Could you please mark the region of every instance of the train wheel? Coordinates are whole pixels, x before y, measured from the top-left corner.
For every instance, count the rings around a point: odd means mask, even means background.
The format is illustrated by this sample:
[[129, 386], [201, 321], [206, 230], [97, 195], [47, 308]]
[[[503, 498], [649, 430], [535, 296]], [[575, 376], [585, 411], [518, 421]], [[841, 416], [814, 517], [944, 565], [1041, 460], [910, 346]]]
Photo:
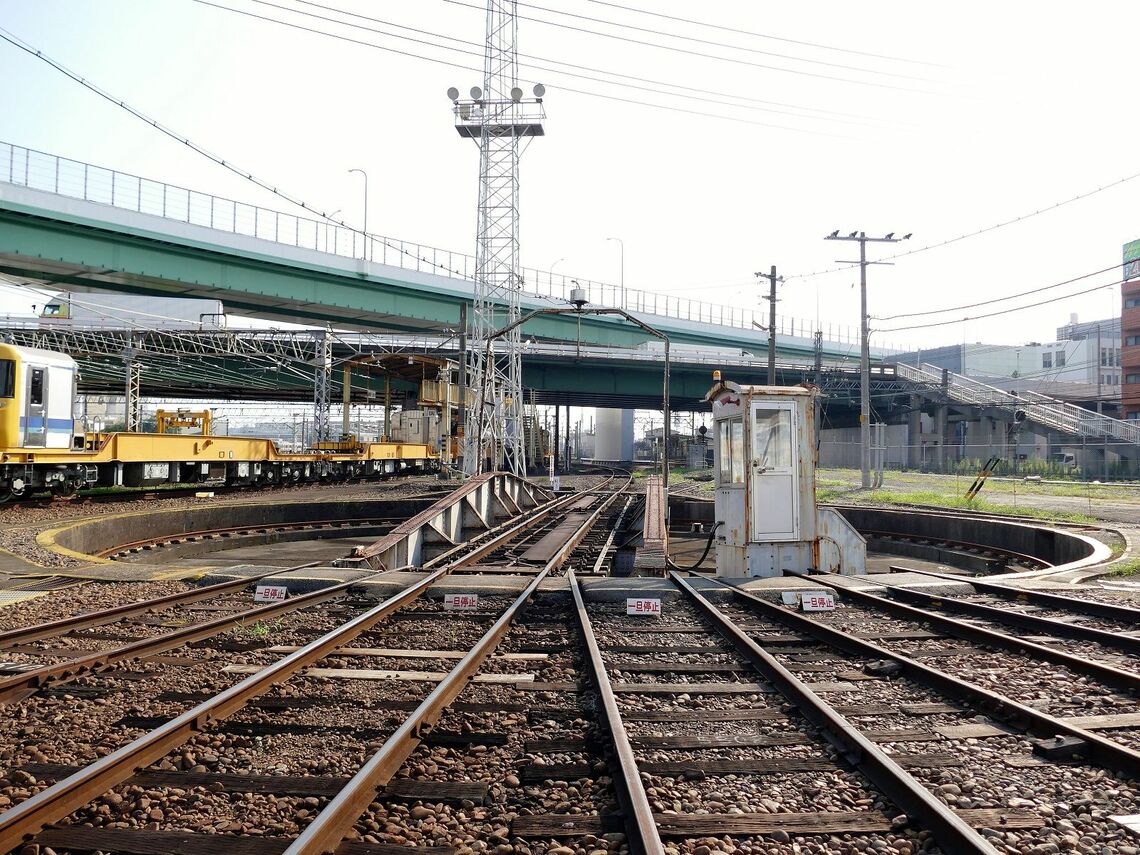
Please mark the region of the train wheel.
[[77, 484], [73, 480], [64, 480], [51, 482], [50, 491], [54, 497], [66, 497], [73, 496], [77, 490]]

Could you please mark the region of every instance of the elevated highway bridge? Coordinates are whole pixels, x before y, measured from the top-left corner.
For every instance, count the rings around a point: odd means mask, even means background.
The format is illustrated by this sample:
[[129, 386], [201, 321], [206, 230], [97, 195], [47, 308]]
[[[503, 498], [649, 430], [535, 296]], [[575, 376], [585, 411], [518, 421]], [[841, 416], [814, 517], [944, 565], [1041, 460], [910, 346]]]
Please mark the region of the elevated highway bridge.
[[[55, 289], [221, 299], [229, 311], [271, 321], [326, 326], [333, 337], [333, 362], [353, 357], [346, 330], [399, 335], [404, 344], [390, 342], [379, 349], [407, 348], [408, 337], [434, 340], [435, 356], [454, 355], [461, 307], [471, 303], [474, 262], [472, 256], [359, 232], [322, 219], [270, 210], [0, 142], [0, 275]], [[674, 346], [672, 408], [689, 409], [708, 387], [709, 370], [718, 366], [747, 384], [765, 381], [766, 317], [756, 311], [523, 270], [523, 310], [566, 305], [570, 287], [583, 287], [593, 305], [620, 306], [669, 337]], [[644, 331], [610, 316], [545, 316], [525, 324], [524, 385], [539, 403], [657, 407], [661, 365]], [[154, 369], [150, 383], [143, 372], [143, 394], [297, 400], [312, 395], [312, 372], [303, 359], [286, 353], [252, 362], [248, 341], [270, 342], [274, 333], [244, 333], [206, 345], [207, 336], [194, 339], [202, 352], [177, 354], [168, 362], [133, 339], [117, 350], [109, 340], [65, 347], [85, 361], [85, 381], [92, 390], [118, 391], [123, 351], [138, 353]], [[877, 418], [896, 421], [922, 410], [933, 413], [944, 436], [952, 419], [1025, 420], [1063, 441], [1095, 439], [1123, 448], [1140, 449], [1140, 427], [1090, 415], [1051, 399], [1010, 401], [959, 378], [938, 379], [925, 370], [878, 368], [872, 383]], [[858, 350], [854, 328], [825, 328], [818, 350], [810, 325], [783, 318], [778, 324], [779, 383], [816, 378], [828, 393], [831, 423], [850, 423]], [[718, 349], [711, 357], [689, 348]], [[32, 334], [11, 328], [10, 339]], [[879, 364], [887, 354], [879, 350], [872, 355]]]
[[[266, 320], [355, 330], [425, 333], [456, 329], [462, 305], [471, 303], [475, 260], [469, 255], [359, 232], [315, 216], [305, 217], [258, 207], [0, 142], [0, 274], [64, 290], [220, 299], [230, 311]], [[592, 305], [620, 306], [667, 335], [673, 343], [735, 348], [762, 355], [767, 347], [766, 317], [760, 312], [523, 269], [523, 310], [565, 305], [572, 286], [585, 288]], [[531, 320], [522, 331], [531, 338], [605, 346], [635, 346], [647, 340], [646, 334], [615, 317], [544, 317]], [[787, 318], [778, 320], [777, 348], [782, 360], [812, 360], [815, 348], [812, 325]], [[823, 330], [823, 357], [828, 360], [858, 357], [857, 323], [851, 327], [832, 326]]]

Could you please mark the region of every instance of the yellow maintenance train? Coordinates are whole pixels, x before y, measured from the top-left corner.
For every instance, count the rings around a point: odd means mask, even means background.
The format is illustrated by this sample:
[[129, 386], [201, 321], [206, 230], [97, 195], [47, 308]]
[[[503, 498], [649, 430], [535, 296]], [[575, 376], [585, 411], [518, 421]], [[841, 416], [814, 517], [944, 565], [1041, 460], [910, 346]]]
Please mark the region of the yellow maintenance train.
[[411, 471], [429, 471], [438, 467], [439, 457], [436, 445], [392, 442], [366, 443], [327, 443], [307, 453], [281, 453], [271, 439], [170, 433], [86, 433], [74, 416], [78, 371], [74, 358], [52, 351], [0, 344], [0, 502], [38, 493], [69, 495], [81, 488], [99, 486], [135, 487], [179, 483], [220, 483], [257, 486], [381, 477]]

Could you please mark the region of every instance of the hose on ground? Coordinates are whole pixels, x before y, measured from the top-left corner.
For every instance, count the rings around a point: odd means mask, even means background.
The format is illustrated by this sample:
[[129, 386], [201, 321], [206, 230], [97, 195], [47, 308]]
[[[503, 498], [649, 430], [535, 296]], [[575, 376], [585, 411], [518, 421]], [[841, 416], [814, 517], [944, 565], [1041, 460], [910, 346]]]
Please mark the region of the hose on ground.
[[723, 521], [715, 523], [711, 530], [703, 552], [695, 564], [688, 567], [682, 567], [674, 563], [670, 558], [666, 557], [666, 563], [669, 568], [678, 571], [692, 571], [698, 569], [705, 561], [711, 549], [716, 532], [719, 527], [723, 525]]

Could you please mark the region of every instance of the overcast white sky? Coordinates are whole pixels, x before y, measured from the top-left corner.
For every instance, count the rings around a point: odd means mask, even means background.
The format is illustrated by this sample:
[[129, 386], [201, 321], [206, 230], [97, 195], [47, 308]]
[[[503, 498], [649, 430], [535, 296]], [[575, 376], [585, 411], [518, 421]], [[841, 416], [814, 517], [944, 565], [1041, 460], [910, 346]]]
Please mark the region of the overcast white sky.
[[[522, 168], [522, 262], [582, 277], [618, 281], [619, 237], [624, 240], [626, 285], [739, 305], [756, 303], [753, 273], [775, 263], [786, 276], [833, 268], [834, 260], [857, 257], [857, 245], [823, 242], [831, 230], [915, 233], [904, 249], [918, 248], [1037, 210], [1139, 172], [1140, 113], [1135, 108], [1135, 58], [1127, 38], [1140, 29], [1140, 3], [982, 2], [802, 2], [619, 0], [615, 3], [794, 41], [764, 38], [654, 17], [591, 0], [536, 0], [520, 7], [520, 50], [523, 81], [546, 84], [547, 134], [527, 149]], [[371, 177], [370, 231], [467, 252], [474, 250], [477, 148], [456, 135], [445, 90], [480, 83], [480, 58], [306, 17], [252, 0], [216, 0], [220, 4], [471, 68], [465, 70], [280, 26], [189, 0], [0, 0], [0, 26], [202, 145], [322, 207], [360, 221], [361, 182], [347, 170], [364, 167]], [[1021, 223], [870, 269], [872, 315], [881, 316], [954, 306], [1060, 282], [1120, 262], [1122, 243], [1140, 236], [1137, 179]], [[0, 140], [279, 208], [283, 206], [5, 42], [0, 47]], [[1072, 311], [1089, 320], [1119, 313], [1119, 288], [987, 320], [878, 335], [875, 342], [933, 346], [965, 340], [1010, 343], [1049, 339]], [[437, 34], [425, 35], [359, 19], [344, 20], [403, 35], [481, 52], [485, 12], [444, 0], [321, 0], [326, 5]], [[857, 325], [857, 270], [790, 281], [782, 289], [781, 314]], [[676, 93], [679, 85], [712, 92], [691, 100], [526, 68], [556, 62], [655, 81], [636, 84]], [[994, 308], [1014, 306], [1119, 280], [1116, 271]], [[37, 298], [0, 291], [0, 311], [26, 311]], [[279, 7], [344, 19], [336, 13], [298, 0], [273, 0]], [[735, 49], [631, 30], [630, 25], [741, 47]], [[676, 108], [670, 110], [600, 98], [585, 91]], [[611, 38], [529, 20], [540, 19], [619, 36]], [[651, 47], [649, 41], [721, 59]], [[537, 7], [601, 19], [589, 22]]]

